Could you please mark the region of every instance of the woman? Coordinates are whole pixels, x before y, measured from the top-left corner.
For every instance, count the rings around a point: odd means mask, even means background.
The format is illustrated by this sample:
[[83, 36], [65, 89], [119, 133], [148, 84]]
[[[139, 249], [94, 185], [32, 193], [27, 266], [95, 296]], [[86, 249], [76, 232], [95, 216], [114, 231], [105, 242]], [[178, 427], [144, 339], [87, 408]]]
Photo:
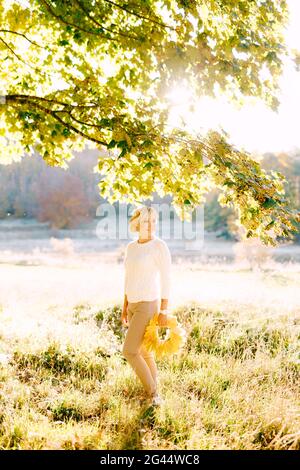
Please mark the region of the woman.
[[153, 352], [147, 351], [142, 344], [143, 339], [146, 328], [153, 315], [159, 311], [158, 322], [160, 326], [165, 326], [167, 321], [167, 311], [170, 287], [171, 256], [167, 243], [155, 235], [155, 230], [157, 219], [157, 213], [153, 207], [144, 206], [140, 209], [135, 210], [129, 221], [129, 227], [131, 231], [140, 233], [138, 239], [128, 243], [126, 247], [124, 264], [125, 268], [124, 301], [121, 319], [124, 326], [129, 326], [125, 339], [122, 352], [123, 356], [127, 359], [141, 381], [148, 397], [153, 405], [162, 403], [157, 388], [157, 368]]

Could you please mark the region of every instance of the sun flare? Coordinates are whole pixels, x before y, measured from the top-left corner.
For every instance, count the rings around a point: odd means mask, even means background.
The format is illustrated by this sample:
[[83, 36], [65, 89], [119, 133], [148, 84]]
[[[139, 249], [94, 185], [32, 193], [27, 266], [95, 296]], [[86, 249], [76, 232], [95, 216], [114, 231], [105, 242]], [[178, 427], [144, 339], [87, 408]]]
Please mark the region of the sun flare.
[[[241, 109], [229, 102], [221, 95], [217, 100], [210, 97], [195, 98], [191, 89], [184, 81], [179, 81], [166, 96], [170, 105], [170, 112], [168, 124], [171, 127], [180, 127], [197, 134], [208, 130], [212, 128], [216, 129], [221, 128], [227, 132], [232, 143], [247, 150], [256, 152], [279, 151], [288, 151], [300, 146], [300, 136], [297, 117], [300, 109], [300, 72], [297, 71], [293, 62], [289, 59], [284, 66], [283, 73], [279, 83], [281, 91], [280, 106], [277, 113], [268, 108], [262, 101], [251, 98], [247, 99], [245, 104]], [[300, 50], [300, 32], [298, 21], [300, 14], [300, 2], [289, 0], [290, 20], [286, 32], [286, 41], [289, 48]]]

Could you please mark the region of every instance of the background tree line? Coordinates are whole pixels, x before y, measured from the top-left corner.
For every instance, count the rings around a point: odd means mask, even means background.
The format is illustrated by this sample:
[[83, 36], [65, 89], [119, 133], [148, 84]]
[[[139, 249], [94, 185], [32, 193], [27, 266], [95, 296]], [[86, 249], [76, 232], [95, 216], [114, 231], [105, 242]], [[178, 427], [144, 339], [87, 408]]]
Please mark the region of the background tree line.
[[[298, 149], [288, 153], [282, 152], [276, 153], [268, 152], [259, 157], [262, 167], [269, 172], [270, 170], [280, 171], [286, 178], [286, 182], [284, 186], [287, 194], [291, 201], [291, 207], [296, 209], [300, 207], [300, 152]], [[205, 206], [205, 230], [217, 232], [217, 236], [223, 237], [227, 239], [237, 239], [238, 228], [236, 224], [237, 217], [235, 209], [221, 206], [218, 200], [220, 190], [214, 190], [208, 197]], [[295, 237], [295, 241], [300, 242], [300, 225], [298, 222], [298, 232]]]
[[[8, 216], [18, 218], [35, 218], [41, 222], [49, 222], [52, 228], [76, 228], [78, 224], [91, 221], [96, 215], [97, 206], [104, 201], [97, 189], [99, 174], [93, 172], [93, 167], [97, 164], [98, 152], [94, 150], [85, 151], [83, 158], [74, 158], [70, 163], [69, 171], [59, 168], [50, 167], [36, 153], [30, 158], [23, 159], [10, 165], [0, 165], [0, 218], [4, 219]], [[289, 153], [265, 153], [261, 158], [262, 167], [268, 171], [274, 170], [282, 172], [287, 180], [285, 188], [294, 208], [299, 207], [300, 195], [300, 150]], [[238, 230], [236, 223], [237, 215], [233, 208], [221, 205], [219, 201], [220, 190], [215, 189], [207, 197], [204, 213], [205, 230], [216, 232], [217, 236], [227, 239], [236, 239]], [[300, 233], [295, 239], [300, 242]]]

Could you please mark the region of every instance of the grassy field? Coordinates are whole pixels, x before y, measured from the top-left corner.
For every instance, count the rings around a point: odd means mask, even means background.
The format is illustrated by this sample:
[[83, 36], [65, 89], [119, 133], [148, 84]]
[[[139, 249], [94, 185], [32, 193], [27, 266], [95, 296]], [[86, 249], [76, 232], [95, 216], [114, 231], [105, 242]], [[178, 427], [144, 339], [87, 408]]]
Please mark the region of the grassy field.
[[268, 269], [256, 271], [225, 265], [176, 264], [173, 268], [171, 310], [188, 332], [188, 339], [182, 353], [158, 361], [161, 394], [165, 401], [159, 409], [139, 404], [138, 398], [143, 387], [120, 352], [125, 330], [121, 328], [120, 320], [123, 291], [122, 263], [101, 263], [88, 265], [66, 262], [59, 265], [28, 265], [0, 264], [0, 338], [0, 449], [289, 449], [300, 450], [300, 265], [275, 265]]

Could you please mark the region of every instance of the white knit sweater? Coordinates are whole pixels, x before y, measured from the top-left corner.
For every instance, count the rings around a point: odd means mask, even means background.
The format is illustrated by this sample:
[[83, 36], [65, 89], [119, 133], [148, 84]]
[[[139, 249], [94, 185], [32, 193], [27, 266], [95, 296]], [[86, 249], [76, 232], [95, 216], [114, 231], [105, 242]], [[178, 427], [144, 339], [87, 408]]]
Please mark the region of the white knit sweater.
[[159, 298], [169, 298], [170, 292], [171, 266], [172, 261], [170, 252], [168, 246], [165, 241], [154, 235], [154, 238], [148, 242], [140, 243], [136, 240], [129, 242], [125, 249], [125, 255], [124, 264], [125, 270], [124, 289], [128, 302], [149, 301]]

